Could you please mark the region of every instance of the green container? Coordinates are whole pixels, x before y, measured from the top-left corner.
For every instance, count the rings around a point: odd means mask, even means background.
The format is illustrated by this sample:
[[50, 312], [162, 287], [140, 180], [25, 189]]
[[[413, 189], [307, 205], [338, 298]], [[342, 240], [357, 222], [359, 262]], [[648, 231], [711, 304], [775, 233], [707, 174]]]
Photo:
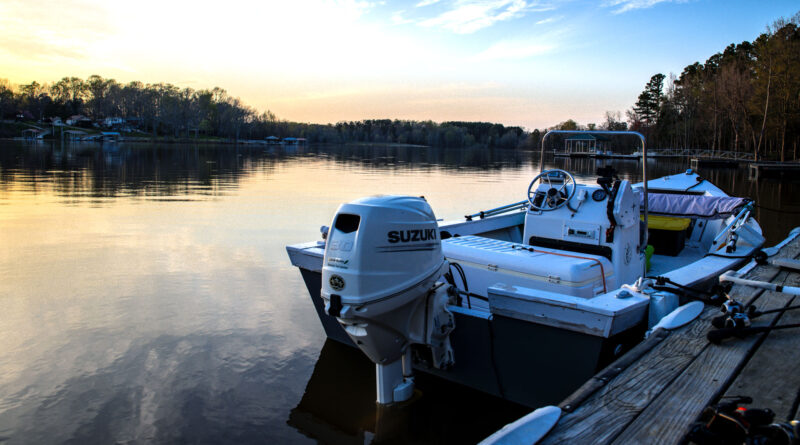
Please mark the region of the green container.
[[646, 260], [646, 270], [649, 271], [651, 267], [651, 257], [653, 256], [654, 252], [654, 246], [652, 245], [647, 245], [646, 250], [645, 248]]

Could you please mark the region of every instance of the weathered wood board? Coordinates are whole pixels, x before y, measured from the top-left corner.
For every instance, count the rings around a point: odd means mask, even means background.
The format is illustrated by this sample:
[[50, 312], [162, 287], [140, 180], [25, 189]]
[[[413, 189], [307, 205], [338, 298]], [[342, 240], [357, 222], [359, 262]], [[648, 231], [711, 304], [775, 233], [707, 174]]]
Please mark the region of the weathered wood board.
[[[798, 418], [797, 407], [798, 391], [800, 391], [800, 333], [798, 329], [778, 330], [769, 333], [726, 392], [725, 396], [738, 395], [745, 395], [753, 398], [752, 407], [760, 408], [765, 407], [772, 409], [776, 415], [775, 421], [785, 421]], [[800, 310], [790, 310], [782, 314], [778, 320], [778, 324], [793, 324], [800, 323]], [[779, 301], [779, 306], [797, 305], [800, 301], [799, 297], [778, 296], [784, 299], [783, 305]], [[800, 274], [792, 273], [785, 284], [795, 286], [800, 285]], [[766, 325], [761, 316], [754, 320], [753, 325]], [[760, 300], [757, 302], [759, 310], [765, 309]]]
[[[754, 335], [741, 339], [735, 339], [718, 345], [708, 344], [693, 362], [633, 421], [617, 439], [617, 443], [677, 443], [687, 434], [691, 425], [699, 416], [705, 407], [712, 403], [730, 383], [760, 338]], [[777, 308], [780, 303], [785, 303], [785, 297], [767, 291], [758, 300], [765, 309]], [[782, 272], [779, 276], [786, 274]]]
[[[758, 391], [754, 382], [746, 379], [736, 380], [742, 368], [747, 369], [748, 360], [762, 343], [764, 334], [726, 341], [721, 345], [709, 344], [705, 336], [711, 328], [711, 319], [720, 313], [717, 308], [706, 308], [698, 320], [655, 341], [631, 363], [623, 357], [586, 384], [561, 404], [567, 411], [553, 430], [539, 443], [679, 443], [704, 408], [715, 401], [733, 383]], [[775, 346], [792, 349], [793, 354], [781, 354], [776, 358], [784, 359], [783, 372], [787, 380], [786, 392], [781, 396], [787, 400], [781, 407], [787, 414], [795, 401], [800, 383], [787, 383], [791, 378], [800, 381], [799, 357], [800, 337], [796, 336], [792, 347], [786, 345], [792, 342], [791, 331], [785, 331], [788, 343]], [[756, 300], [760, 310], [784, 307], [790, 300], [784, 295], [736, 285], [731, 292], [732, 297], [745, 304]], [[761, 265], [752, 269], [745, 277], [761, 281], [800, 283], [800, 274], [787, 272], [770, 265]], [[796, 258], [800, 252], [800, 236], [781, 248], [775, 257]], [[777, 314], [759, 316], [755, 325], [767, 325], [777, 320]], [[764, 392], [764, 399], [777, 396]], [[766, 380], [761, 374], [753, 374], [757, 379]], [[783, 316], [783, 323], [788, 321], [788, 313]]]

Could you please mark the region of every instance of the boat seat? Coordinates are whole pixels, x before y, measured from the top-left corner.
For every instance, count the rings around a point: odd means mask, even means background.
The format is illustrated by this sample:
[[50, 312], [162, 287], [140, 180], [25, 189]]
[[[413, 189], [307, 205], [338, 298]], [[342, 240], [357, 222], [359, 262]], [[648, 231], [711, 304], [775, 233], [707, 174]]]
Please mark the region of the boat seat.
[[[693, 219], [719, 219], [726, 218], [737, 213], [749, 200], [745, 198], [722, 196], [690, 195], [666, 193], [648, 193], [648, 243], [654, 247], [654, 254], [658, 255], [675, 256], [679, 255], [685, 246], [687, 232]], [[641, 198], [643, 203], [643, 194], [639, 194]]]
[[[675, 217], [713, 219], [725, 218], [738, 212], [741, 207], [750, 201], [746, 198], [722, 196], [690, 195], [683, 195], [663, 193], [648, 193], [648, 211], [650, 215], [670, 216]], [[643, 204], [643, 194], [639, 194], [641, 200], [640, 204]]]

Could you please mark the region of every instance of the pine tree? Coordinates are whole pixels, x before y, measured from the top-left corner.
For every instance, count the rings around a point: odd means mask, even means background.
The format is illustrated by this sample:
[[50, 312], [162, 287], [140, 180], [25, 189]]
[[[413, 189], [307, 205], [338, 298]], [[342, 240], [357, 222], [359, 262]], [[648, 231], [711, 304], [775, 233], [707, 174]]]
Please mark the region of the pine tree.
[[650, 81], [646, 85], [644, 90], [639, 96], [634, 108], [635, 112], [648, 127], [655, 124], [663, 98], [662, 92], [665, 75], [659, 73], [651, 77]]

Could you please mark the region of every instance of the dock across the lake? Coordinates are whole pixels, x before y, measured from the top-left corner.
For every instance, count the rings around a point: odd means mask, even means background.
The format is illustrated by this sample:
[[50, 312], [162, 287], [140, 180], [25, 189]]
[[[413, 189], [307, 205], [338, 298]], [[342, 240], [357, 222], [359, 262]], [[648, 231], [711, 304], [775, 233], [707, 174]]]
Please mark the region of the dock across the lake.
[[[754, 179], [760, 176], [779, 176], [784, 174], [800, 172], [800, 162], [794, 161], [781, 162], [775, 161], [755, 161], [754, 154], [749, 152], [718, 151], [695, 149], [650, 149], [648, 153], [648, 158], [655, 159], [688, 159], [692, 169], [697, 170], [701, 168], [737, 168], [742, 165], [746, 166], [750, 173], [750, 178]], [[605, 153], [593, 151], [582, 151], [560, 152], [554, 151], [553, 156], [559, 158], [623, 159], [640, 160], [642, 156], [637, 153], [631, 154], [625, 154]]]
[[779, 176], [785, 173], [796, 173], [800, 172], [800, 162], [753, 162], [749, 164], [750, 178], [757, 178], [760, 176]]
[[[800, 328], [777, 330], [741, 338], [735, 337], [718, 344], [709, 343], [706, 336], [712, 328], [711, 319], [721, 314], [717, 307], [707, 306], [699, 318], [687, 325], [674, 331], [658, 330], [647, 339], [594, 377], [561, 403], [562, 415], [555, 427], [538, 443], [601, 444], [675, 444], [683, 442], [693, 423], [697, 421], [706, 407], [717, 404], [723, 397], [735, 395], [751, 396], [753, 400], [747, 407], [768, 408], [775, 412], [775, 423], [800, 418]], [[800, 304], [800, 297], [736, 285], [728, 295], [745, 305], [754, 304], [760, 312]], [[800, 273], [768, 264], [750, 264], [744, 278], [790, 286], [800, 286]], [[763, 315], [753, 319], [753, 326], [786, 325], [800, 322], [800, 311], [789, 310]], [[771, 259], [782, 258], [795, 259], [800, 253], [800, 237], [796, 228], [789, 237], [776, 247]]]
[[690, 160], [690, 167], [696, 170], [703, 167], [712, 167], [733, 168], [737, 168], [741, 161], [734, 159], [717, 158], [705, 157], [692, 157]]
[[600, 153], [590, 152], [556, 152], [553, 156], [564, 158], [566, 157], [571, 158], [581, 158], [604, 159], [622, 159], [637, 160], [641, 158], [641, 155], [631, 154]]

